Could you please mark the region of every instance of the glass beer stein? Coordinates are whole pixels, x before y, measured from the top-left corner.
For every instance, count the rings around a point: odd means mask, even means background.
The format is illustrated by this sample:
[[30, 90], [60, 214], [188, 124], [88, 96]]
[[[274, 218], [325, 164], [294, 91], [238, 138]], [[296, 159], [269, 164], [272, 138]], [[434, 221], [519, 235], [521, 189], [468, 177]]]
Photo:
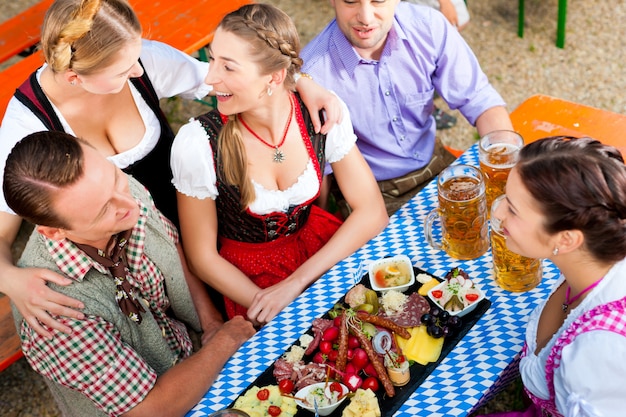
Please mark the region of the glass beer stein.
[[[479, 169], [469, 165], [450, 165], [441, 172], [437, 179], [437, 184], [439, 207], [427, 215], [424, 221], [424, 231], [426, 239], [433, 248], [445, 250], [449, 256], [459, 259], [474, 259], [485, 253], [489, 246], [487, 214], [484, 179]], [[438, 242], [433, 233], [433, 225], [438, 219], [441, 223], [441, 238]]]
[[519, 158], [519, 153], [524, 144], [522, 136], [516, 132], [507, 130], [499, 130], [488, 133], [479, 140], [479, 161], [480, 167], [485, 179], [487, 205], [487, 209], [490, 210], [492, 203], [496, 197], [505, 193], [505, 185], [511, 169], [517, 162]]
[[495, 213], [499, 205], [504, 199], [506, 195], [501, 195], [494, 200], [491, 210], [491, 245], [493, 261], [493, 270], [496, 283], [502, 288], [508, 291], [515, 292], [522, 292], [530, 290], [534, 288], [540, 283], [542, 276], [542, 260], [538, 259], [525, 257], [511, 251], [507, 248], [506, 239], [503, 233], [500, 219], [496, 218]]

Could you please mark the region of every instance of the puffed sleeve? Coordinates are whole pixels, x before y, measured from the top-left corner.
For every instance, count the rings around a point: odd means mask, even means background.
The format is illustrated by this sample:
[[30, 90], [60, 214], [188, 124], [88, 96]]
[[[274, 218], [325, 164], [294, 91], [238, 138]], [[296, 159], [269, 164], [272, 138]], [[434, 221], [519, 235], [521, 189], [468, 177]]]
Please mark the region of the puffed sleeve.
[[172, 183], [179, 192], [188, 196], [203, 199], [208, 197], [213, 199], [217, 197], [216, 177], [212, 150], [205, 130], [197, 120], [192, 119], [189, 123], [181, 127], [173, 142], [171, 156], [171, 165], [173, 176]]
[[205, 97], [211, 90], [211, 86], [207, 85], [205, 79], [208, 73], [209, 64], [201, 61], [181, 51], [161, 42], [149, 40], [143, 40], [142, 44], [141, 61], [156, 91], [159, 98], [179, 96], [189, 99], [197, 99]]
[[560, 366], [555, 370], [554, 381], [557, 408], [566, 417], [622, 416], [626, 406], [626, 398], [623, 394], [626, 383], [626, 337], [610, 331], [590, 331], [577, 336], [573, 342], [563, 348]]
[[344, 101], [340, 99], [343, 117], [342, 118], [342, 122], [334, 126], [327, 134], [325, 155], [327, 162], [332, 163], [340, 161], [351, 149], [355, 145], [357, 138], [354, 132], [350, 116], [349, 111]]

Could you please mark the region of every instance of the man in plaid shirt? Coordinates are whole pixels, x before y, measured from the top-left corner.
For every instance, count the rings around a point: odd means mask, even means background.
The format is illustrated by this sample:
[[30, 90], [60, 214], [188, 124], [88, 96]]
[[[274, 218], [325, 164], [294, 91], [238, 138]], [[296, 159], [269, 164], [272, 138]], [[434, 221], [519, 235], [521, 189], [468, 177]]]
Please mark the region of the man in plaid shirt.
[[[199, 330], [199, 322], [185, 279], [176, 246], [178, 239], [176, 228], [155, 208], [150, 196], [143, 186], [117, 168], [88, 144], [62, 132], [39, 132], [26, 137], [15, 146], [6, 162], [3, 188], [9, 206], [18, 214], [37, 226], [19, 262], [19, 266], [48, 268], [73, 280], [67, 287], [49, 283], [56, 290], [82, 301], [85, 305], [83, 321], [58, 315], [55, 319], [72, 328], [70, 335], [49, 329], [53, 335], [49, 340], [41, 336], [14, 310], [24, 353], [31, 366], [45, 377], [64, 415], [95, 416], [183, 415], [197, 403], [213, 382], [228, 359], [254, 332], [252, 325], [239, 316], [220, 326], [195, 355], [185, 323]], [[126, 276], [114, 280], [108, 268], [79, 248], [89, 247], [105, 258], [110, 257], [115, 243], [123, 247]], [[138, 309], [132, 313], [122, 312], [124, 302], [132, 301]], [[123, 284], [130, 284], [128, 292], [122, 290]], [[128, 238], [118, 239], [125, 231]]]

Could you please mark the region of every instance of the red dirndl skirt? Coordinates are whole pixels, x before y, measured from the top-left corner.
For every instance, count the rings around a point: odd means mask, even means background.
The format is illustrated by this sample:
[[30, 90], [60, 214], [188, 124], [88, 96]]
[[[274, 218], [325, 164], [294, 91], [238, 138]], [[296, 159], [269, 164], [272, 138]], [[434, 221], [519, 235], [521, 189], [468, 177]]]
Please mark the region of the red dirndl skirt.
[[[281, 281], [291, 275], [294, 271], [328, 242], [342, 223], [338, 218], [316, 206], [312, 206], [310, 214], [306, 224], [295, 233], [269, 242], [259, 243], [242, 242], [220, 237], [220, 255], [235, 266], [261, 288], [267, 288]], [[240, 305], [225, 297], [225, 304], [226, 312], [229, 318], [239, 315], [246, 317], [247, 308]]]

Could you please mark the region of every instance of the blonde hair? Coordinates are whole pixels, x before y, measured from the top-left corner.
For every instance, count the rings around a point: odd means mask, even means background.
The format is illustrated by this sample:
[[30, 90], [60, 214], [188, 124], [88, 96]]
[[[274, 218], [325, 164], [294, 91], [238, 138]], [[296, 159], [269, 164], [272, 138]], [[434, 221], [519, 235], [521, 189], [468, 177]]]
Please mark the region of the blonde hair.
[[142, 32], [140, 23], [136, 15], [126, 0], [56, 0], [46, 13], [42, 29], [41, 44], [45, 60], [53, 71], [57, 73], [70, 69], [79, 74], [85, 75], [96, 72], [110, 65], [121, 48], [128, 42], [137, 38]]
[[[264, 4], [250, 4], [226, 15], [218, 27], [222, 30], [231, 33], [246, 41], [249, 45], [249, 51], [253, 61], [258, 64], [260, 73], [264, 75], [287, 69], [284, 85], [289, 90], [295, 90], [295, 73], [299, 71], [302, 65], [302, 60], [299, 56], [300, 44], [297, 29], [287, 14], [272, 5]], [[241, 132], [241, 125], [236, 115], [231, 115], [219, 134], [218, 143], [218, 157], [221, 161], [226, 181], [230, 184], [238, 187], [240, 192], [242, 209], [246, 208], [255, 198], [254, 188], [248, 177], [247, 158]]]

